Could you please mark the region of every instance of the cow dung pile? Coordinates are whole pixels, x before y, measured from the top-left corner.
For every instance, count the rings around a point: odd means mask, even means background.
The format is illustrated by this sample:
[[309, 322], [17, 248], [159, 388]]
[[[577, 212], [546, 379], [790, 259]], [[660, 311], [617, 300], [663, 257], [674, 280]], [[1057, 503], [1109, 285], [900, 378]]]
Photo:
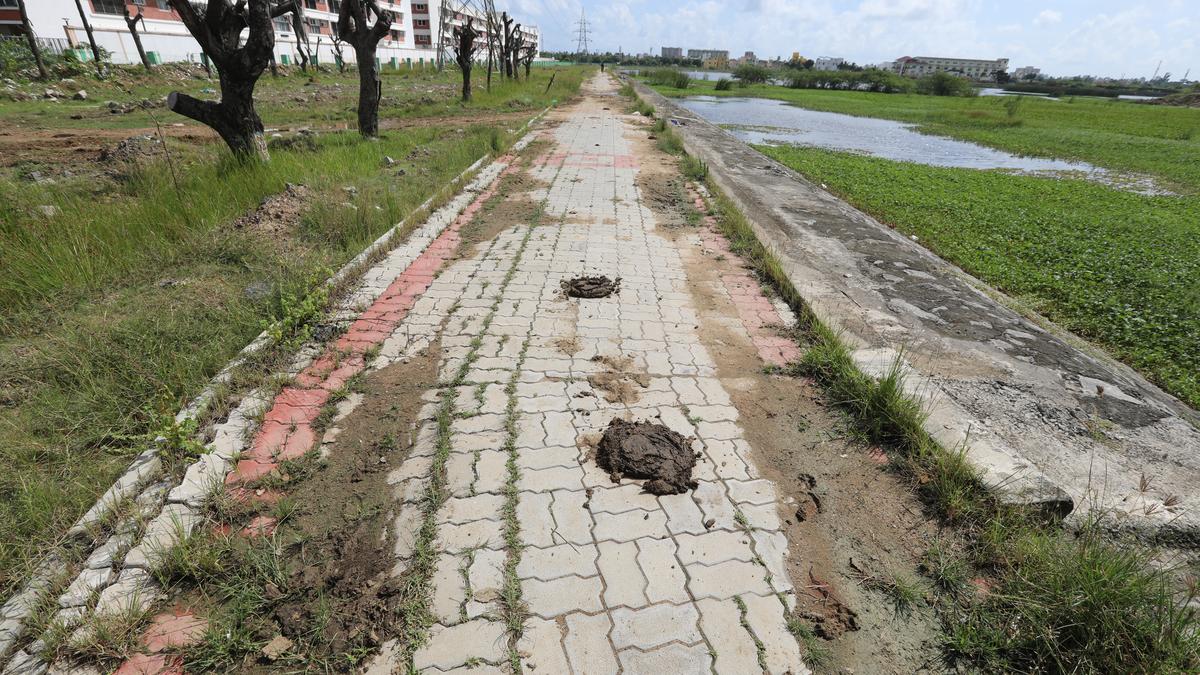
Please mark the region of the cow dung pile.
[[662, 425], [648, 422], [630, 422], [615, 418], [606, 429], [597, 447], [596, 459], [599, 466], [608, 472], [615, 482], [622, 477], [645, 479], [644, 491], [657, 495], [680, 494], [697, 486], [691, 475], [697, 456], [691, 451], [689, 441], [678, 433]]
[[568, 297], [581, 298], [603, 298], [619, 291], [620, 283], [620, 278], [612, 280], [605, 276], [583, 276], [563, 281], [562, 286], [565, 293]]

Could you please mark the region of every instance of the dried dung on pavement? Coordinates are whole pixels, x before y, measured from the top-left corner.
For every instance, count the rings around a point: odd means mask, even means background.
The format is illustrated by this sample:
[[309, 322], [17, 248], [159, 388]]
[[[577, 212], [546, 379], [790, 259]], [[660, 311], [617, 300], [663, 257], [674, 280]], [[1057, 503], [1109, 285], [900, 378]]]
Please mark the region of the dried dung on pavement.
[[605, 276], [584, 276], [561, 282], [563, 289], [567, 297], [584, 298], [603, 298], [619, 291], [620, 283], [620, 278], [612, 280]]
[[630, 422], [616, 418], [610, 423], [599, 442], [596, 455], [597, 463], [617, 481], [621, 476], [632, 478], [648, 479], [643, 488], [649, 493], [659, 495], [683, 493], [697, 486], [691, 475], [696, 459], [688, 441], [680, 434], [662, 425], [648, 422]]

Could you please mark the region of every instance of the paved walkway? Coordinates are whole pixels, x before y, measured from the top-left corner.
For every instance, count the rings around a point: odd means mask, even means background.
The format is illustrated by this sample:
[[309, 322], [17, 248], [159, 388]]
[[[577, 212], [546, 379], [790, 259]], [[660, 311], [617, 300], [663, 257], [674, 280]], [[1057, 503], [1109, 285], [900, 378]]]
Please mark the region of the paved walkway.
[[[786, 548], [772, 484], [759, 478], [728, 395], [702, 342], [680, 251], [656, 229], [656, 220], [636, 186], [638, 163], [611, 80], [596, 79], [585, 101], [557, 115], [559, 124], [541, 133], [552, 145], [527, 172], [544, 184], [529, 193], [543, 205], [537, 221], [505, 230], [472, 258], [454, 263], [435, 279], [382, 348], [379, 367], [440, 343], [442, 389], [429, 391], [415, 448], [389, 479], [404, 504], [395, 522], [397, 574], [409, 569], [415, 556], [437, 553], [431, 588], [436, 625], [413, 661], [419, 672], [504, 672], [517, 660], [524, 673], [807, 673], [784, 619], [792, 589], [783, 563]], [[589, 446], [614, 417], [659, 421], [696, 441], [698, 489], [687, 494], [655, 498], [631, 480], [616, 486], [589, 456]], [[634, 399], [611, 402], [592, 388], [587, 379], [623, 359], [646, 385]], [[568, 300], [560, 290], [562, 280], [595, 273], [621, 278], [620, 294], [599, 300]], [[528, 611], [522, 641], [511, 644], [503, 600], [516, 583]], [[401, 671], [400, 646], [389, 642], [371, 672]], [[427, 524], [422, 504], [430, 494], [445, 502]]]

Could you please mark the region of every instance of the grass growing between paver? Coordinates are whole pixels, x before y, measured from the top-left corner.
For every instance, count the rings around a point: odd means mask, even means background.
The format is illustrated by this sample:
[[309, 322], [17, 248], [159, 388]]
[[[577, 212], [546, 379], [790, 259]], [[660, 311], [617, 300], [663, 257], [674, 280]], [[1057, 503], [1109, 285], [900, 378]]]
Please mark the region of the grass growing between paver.
[[[788, 277], [777, 257], [760, 242], [746, 218], [710, 179], [710, 207], [733, 250], [750, 263], [763, 283], [777, 292], [795, 312], [806, 352], [793, 372], [813, 377], [822, 385], [830, 402], [846, 410], [863, 435], [889, 450], [893, 466], [907, 476], [932, 513], [968, 542], [967, 564], [988, 580], [991, 590], [975, 594], [949, 593], [935, 599], [945, 624], [945, 655], [962, 665], [997, 672], [1191, 672], [1200, 667], [1200, 621], [1190, 604], [1197, 596], [1195, 584], [1180, 578], [1179, 569], [1163, 566], [1153, 559], [1155, 552], [1136, 543], [1106, 540], [1097, 522], [1070, 532], [1048, 517], [997, 501], [966, 461], [962, 449], [940, 448], [923, 429], [924, 413], [919, 404], [905, 394], [899, 365], [877, 381], [857, 369], [846, 344], [814, 315]], [[801, 644], [810, 643], [796, 618], [788, 622]], [[654, 132], [671, 135], [671, 130], [659, 124]]]
[[[400, 608], [401, 630], [397, 660], [411, 671], [415, 652], [427, 642], [429, 630], [436, 621], [430, 605], [431, 588], [437, 564], [437, 513], [448, 497], [446, 467], [452, 444], [452, 424], [458, 415], [456, 408], [458, 389], [465, 384], [471, 368], [477, 359], [482, 340], [502, 303], [504, 291], [514, 276], [534, 228], [527, 226], [506, 275], [500, 283], [494, 300], [470, 344], [468, 352], [450, 379], [440, 384], [439, 405], [436, 417], [437, 437], [429, 484], [422, 502], [422, 521], [414, 546], [414, 553], [403, 579], [402, 600]], [[502, 594], [507, 605], [509, 591], [507, 573]], [[516, 587], [516, 605], [519, 606], [520, 588]]]
[[[173, 413], [267, 324], [275, 322], [300, 330], [322, 280], [484, 154], [502, 150], [511, 140], [510, 123], [473, 125], [460, 121], [443, 126], [435, 116], [426, 127], [386, 133], [379, 142], [364, 142], [351, 132], [321, 135], [307, 149], [275, 150], [270, 164], [237, 164], [213, 144], [194, 146], [168, 137], [169, 158], [150, 157], [114, 178], [93, 176], [35, 184], [5, 172], [0, 179], [0, 311], [0, 460], [7, 470], [0, 478], [0, 597], [7, 597], [26, 574], [35, 555], [56, 542]], [[529, 117], [540, 103], [573, 95], [582, 75], [564, 70], [549, 93], [539, 81], [495, 88], [493, 103]], [[288, 183], [308, 185], [294, 221], [279, 229], [232, 224], [268, 197], [283, 193]]]
[[758, 146], [758, 150], [817, 181], [858, 208], [918, 239], [929, 249], [1075, 333], [1098, 344], [1192, 406], [1200, 408], [1200, 247], [1200, 196], [1165, 197], [1134, 194], [1079, 180], [1055, 180], [996, 172], [933, 167], [810, 148]]
[[518, 462], [519, 452], [516, 446], [519, 430], [520, 412], [516, 396], [518, 383], [531, 341], [528, 337], [524, 340], [513, 371], [505, 387], [507, 399], [505, 415], [505, 441], [502, 450], [507, 454], [506, 465], [506, 480], [504, 488], [505, 503], [501, 512], [506, 550], [501, 597], [503, 615], [509, 635], [508, 662], [514, 672], [521, 672], [521, 655], [517, 646], [524, 632], [524, 624], [528, 614], [527, 608], [522, 598], [521, 582], [517, 572], [522, 558], [523, 546], [518, 516], [520, 469]]

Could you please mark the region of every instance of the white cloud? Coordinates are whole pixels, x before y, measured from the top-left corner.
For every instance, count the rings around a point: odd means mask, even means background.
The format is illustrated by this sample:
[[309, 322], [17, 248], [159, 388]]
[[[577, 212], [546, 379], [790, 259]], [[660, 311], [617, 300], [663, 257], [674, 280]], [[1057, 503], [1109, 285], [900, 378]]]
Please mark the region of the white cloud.
[[1035, 18], [1033, 22], [1037, 26], [1046, 25], [1057, 24], [1061, 22], [1063, 18], [1062, 12], [1055, 10], [1051, 10], [1047, 9], [1040, 12]]

